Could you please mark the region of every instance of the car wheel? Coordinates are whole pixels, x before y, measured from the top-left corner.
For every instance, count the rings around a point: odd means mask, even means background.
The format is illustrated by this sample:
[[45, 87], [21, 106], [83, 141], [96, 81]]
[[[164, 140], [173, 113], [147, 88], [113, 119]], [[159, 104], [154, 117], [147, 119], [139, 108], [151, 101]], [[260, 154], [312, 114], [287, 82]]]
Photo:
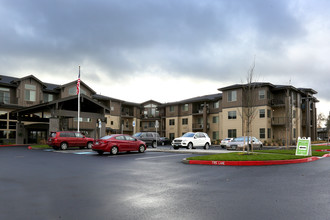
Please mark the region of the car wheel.
[[63, 143], [62, 142], [60, 146], [61, 150], [66, 150], [68, 148], [68, 144], [64, 142]]
[[118, 149], [115, 145], [113, 148], [112, 146], [110, 153], [114, 155], [116, 155], [118, 153]]
[[193, 148], [193, 144], [190, 142], [189, 141], [187, 148], [188, 149], [192, 150], [191, 149]]
[[88, 142], [87, 144], [87, 148], [90, 149], [92, 148], [92, 142]]
[[140, 145], [139, 148], [139, 152], [141, 153], [145, 152], [145, 147], [142, 145]]
[[204, 147], [205, 150], [208, 150], [210, 146], [209, 147], [209, 143], [206, 143]]
[[152, 144], [152, 148], [156, 148], [157, 146], [156, 141], [153, 141]]
[[103, 155], [104, 152], [102, 151], [97, 151], [98, 155]]

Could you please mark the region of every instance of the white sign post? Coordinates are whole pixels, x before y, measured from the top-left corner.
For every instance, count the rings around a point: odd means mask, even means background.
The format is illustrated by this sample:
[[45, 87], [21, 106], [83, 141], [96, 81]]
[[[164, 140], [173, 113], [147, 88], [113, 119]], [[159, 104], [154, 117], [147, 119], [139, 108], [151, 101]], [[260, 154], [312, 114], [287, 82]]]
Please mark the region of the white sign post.
[[101, 131], [102, 123], [100, 119], [98, 123], [99, 131], [99, 138], [101, 138]]
[[158, 138], [157, 133], [158, 135], [157, 130], [159, 127], [159, 122], [157, 119], [155, 123], [156, 132], [156, 148], [157, 146], [158, 139], [157, 138]]

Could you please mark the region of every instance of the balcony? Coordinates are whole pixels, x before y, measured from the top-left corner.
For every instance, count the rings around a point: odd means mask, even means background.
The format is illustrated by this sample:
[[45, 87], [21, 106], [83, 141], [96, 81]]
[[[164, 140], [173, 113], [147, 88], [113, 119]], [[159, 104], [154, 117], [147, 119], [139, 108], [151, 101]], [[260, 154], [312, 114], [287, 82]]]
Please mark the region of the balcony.
[[[192, 125], [193, 131], [203, 131], [204, 129], [204, 124], [202, 123], [193, 123], [193, 127]], [[207, 130], [209, 130], [209, 124], [207, 124]]]
[[123, 126], [123, 131], [133, 131], [133, 126], [131, 125], [125, 125], [127, 126]]
[[280, 107], [285, 106], [285, 99], [283, 98], [281, 99], [272, 99], [271, 101], [271, 105], [274, 107]]
[[271, 124], [275, 126], [282, 126], [286, 124], [286, 118], [284, 117], [272, 117], [272, 121]]

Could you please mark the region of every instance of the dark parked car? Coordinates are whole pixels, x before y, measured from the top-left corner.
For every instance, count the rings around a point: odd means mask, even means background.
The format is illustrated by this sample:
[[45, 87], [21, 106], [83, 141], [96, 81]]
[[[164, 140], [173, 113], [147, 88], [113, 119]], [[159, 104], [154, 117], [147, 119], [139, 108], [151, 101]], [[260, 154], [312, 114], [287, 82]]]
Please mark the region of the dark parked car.
[[128, 135], [120, 134], [114, 134], [116, 135], [111, 135], [103, 137], [94, 141], [92, 148], [92, 150], [97, 152], [100, 156], [101, 155], [105, 152], [109, 152], [111, 154], [116, 154], [119, 152], [124, 152], [137, 151], [141, 153], [145, 152], [146, 146], [144, 142], [133, 137]]
[[159, 141], [161, 145], [170, 145], [171, 143], [170, 139], [166, 137], [160, 137], [160, 141]]
[[158, 133], [154, 132], [140, 132], [135, 134], [134, 133], [133, 137], [143, 141], [146, 143], [146, 146], [152, 146], [154, 148], [158, 147], [157, 146], [157, 145], [161, 144], [160, 137]]
[[94, 140], [95, 139], [86, 137], [79, 132], [71, 131], [59, 131], [55, 132], [51, 132], [51, 133], [48, 139], [47, 144], [52, 147], [56, 150], [61, 149], [61, 150], [65, 150], [69, 147], [78, 147], [83, 148], [87, 147], [87, 148], [91, 149]]

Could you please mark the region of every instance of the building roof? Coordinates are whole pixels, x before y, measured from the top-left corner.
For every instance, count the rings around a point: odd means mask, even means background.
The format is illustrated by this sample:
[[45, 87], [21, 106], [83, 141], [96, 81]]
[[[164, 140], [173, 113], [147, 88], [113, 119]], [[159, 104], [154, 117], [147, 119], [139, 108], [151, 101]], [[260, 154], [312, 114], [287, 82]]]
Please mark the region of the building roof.
[[171, 102], [163, 104], [162, 106], [166, 106], [179, 104], [192, 103], [198, 102], [211, 101], [216, 101], [222, 99], [222, 93], [215, 93], [217, 94], [213, 94], [201, 96], [196, 97], [183, 100], [175, 102]]

